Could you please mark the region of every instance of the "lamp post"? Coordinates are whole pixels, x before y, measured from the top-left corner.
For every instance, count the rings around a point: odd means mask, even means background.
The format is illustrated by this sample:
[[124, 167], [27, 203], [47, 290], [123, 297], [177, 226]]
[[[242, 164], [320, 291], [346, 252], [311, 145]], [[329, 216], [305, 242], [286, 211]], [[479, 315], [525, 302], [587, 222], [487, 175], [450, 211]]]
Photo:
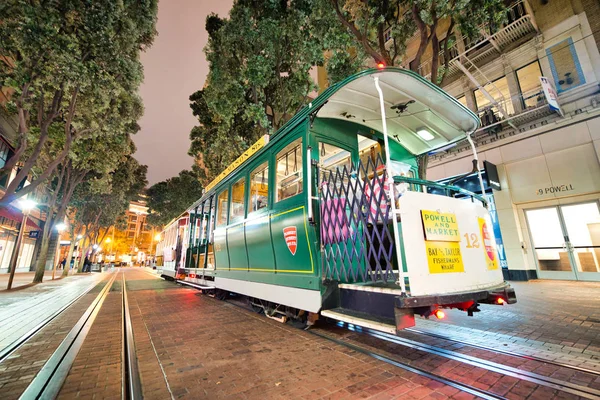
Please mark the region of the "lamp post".
[[[58, 240], [59, 256], [60, 254], [60, 241], [61, 235], [66, 228], [66, 224], [61, 222], [61, 223], [56, 224], [55, 227], [57, 229], [58, 233]], [[55, 279], [56, 263], [54, 263], [52, 274], [52, 280], [54, 280]], [[66, 264], [65, 263], [65, 268], [67, 268]], [[60, 262], [63, 260], [59, 261]]]
[[7, 289], [11, 289], [17, 262], [24, 233], [29, 213], [36, 205], [35, 201], [27, 199], [20, 201], [21, 209], [23, 213], [23, 217], [19, 232], [17, 236], [11, 257], [9, 265], [9, 269], [10, 273]]

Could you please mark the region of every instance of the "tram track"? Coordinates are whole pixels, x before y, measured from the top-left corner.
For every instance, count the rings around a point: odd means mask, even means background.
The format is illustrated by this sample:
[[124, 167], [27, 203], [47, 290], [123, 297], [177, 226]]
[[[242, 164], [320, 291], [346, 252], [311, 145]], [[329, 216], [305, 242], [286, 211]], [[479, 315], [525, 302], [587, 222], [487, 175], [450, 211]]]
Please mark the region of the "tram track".
[[122, 365], [121, 384], [121, 398], [126, 399], [142, 399], [142, 392], [135, 348], [132, 325], [128, 305], [125, 275], [123, 271], [115, 272], [81, 317], [69, 332], [57, 348], [21, 395], [19, 399], [54, 399], [58, 397], [72, 371], [71, 368], [75, 362], [97, 317], [100, 313], [114, 283], [118, 281], [118, 275], [121, 274], [121, 326], [121, 361]]
[[438, 347], [366, 328], [356, 327], [348, 327], [349, 330], [360, 333], [416, 350], [434, 355], [439, 356], [493, 372], [508, 376], [572, 394], [583, 398], [596, 399], [600, 399], [600, 390], [591, 388], [554, 378], [506, 365]]
[[559, 362], [543, 358], [495, 348], [493, 347], [460, 340], [434, 333], [424, 331], [414, 328], [407, 328], [405, 331], [419, 335], [431, 337], [465, 345], [470, 347], [510, 356], [538, 362], [546, 364], [574, 370], [594, 375], [600, 376], [600, 371]]
[[[392, 343], [408, 348], [444, 358], [520, 380], [529, 382], [534, 384], [588, 399], [600, 399], [600, 391], [592, 388], [528, 371], [514, 367], [449, 350], [382, 332], [357, 326], [348, 326], [348, 324], [336, 321], [336, 325], [356, 334], [365, 335], [380, 340]], [[389, 356], [354, 343], [350, 343], [353, 339], [342, 340], [327, 334], [327, 326], [304, 330], [308, 333], [374, 358], [386, 363], [436, 381], [484, 399], [506, 399], [502, 395], [478, 388], [458, 380], [452, 379]], [[238, 301], [227, 300], [227, 303], [250, 312], [255, 313], [252, 309]], [[536, 360], [542, 363], [547, 363], [544, 359]], [[561, 366], [559, 362], [553, 365]]]

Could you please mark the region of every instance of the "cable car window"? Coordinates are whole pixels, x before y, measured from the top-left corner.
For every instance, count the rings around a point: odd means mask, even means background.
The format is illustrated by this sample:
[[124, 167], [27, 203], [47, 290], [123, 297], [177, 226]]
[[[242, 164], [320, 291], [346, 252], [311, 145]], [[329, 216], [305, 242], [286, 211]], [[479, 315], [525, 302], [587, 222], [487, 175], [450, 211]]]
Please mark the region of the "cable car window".
[[337, 170], [342, 171], [345, 166], [348, 174], [352, 168], [351, 157], [350, 152], [339, 147], [321, 142], [319, 145], [320, 159], [321, 170], [325, 173], [325, 171], [330, 172], [334, 172]]
[[250, 173], [250, 212], [256, 211], [266, 207], [268, 207], [268, 193], [269, 175], [268, 162], [264, 162]]
[[217, 226], [223, 226], [227, 224], [228, 204], [228, 190], [225, 190], [218, 195], [218, 209], [217, 222]]
[[303, 190], [303, 164], [302, 139], [299, 138], [287, 146], [277, 154], [276, 159], [277, 186], [276, 201], [280, 201], [301, 193]]
[[242, 178], [232, 185], [232, 191], [230, 209], [230, 224], [237, 222], [244, 219], [245, 215], [245, 178]]

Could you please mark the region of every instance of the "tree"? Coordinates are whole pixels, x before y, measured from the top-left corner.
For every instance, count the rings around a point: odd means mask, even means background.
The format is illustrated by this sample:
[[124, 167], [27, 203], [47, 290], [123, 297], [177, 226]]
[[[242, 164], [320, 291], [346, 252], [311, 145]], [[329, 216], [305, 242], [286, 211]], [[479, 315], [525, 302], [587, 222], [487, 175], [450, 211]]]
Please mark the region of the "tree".
[[197, 175], [193, 172], [185, 170], [179, 173], [179, 175], [158, 183], [147, 189], [146, 193], [148, 202], [149, 213], [148, 220], [149, 224], [158, 227], [163, 226], [186, 210], [190, 205], [201, 197], [202, 193], [202, 185], [199, 183]]
[[[128, 155], [121, 160], [114, 170], [107, 174], [106, 179], [102, 176], [98, 176], [94, 179], [88, 179], [76, 189], [72, 202], [74, 213], [71, 223], [79, 228], [73, 234], [83, 236], [81, 254], [87, 254], [94, 244], [99, 244], [104, 241], [111, 229], [119, 220], [128, 208], [130, 201], [138, 199], [139, 195], [147, 184], [146, 174], [147, 167], [138, 163], [132, 156]], [[79, 269], [81, 269], [82, 263], [81, 259]]]
[[[427, 50], [431, 51], [431, 82], [440, 85], [448, 69], [449, 52], [453, 39], [453, 31], [458, 30], [464, 37], [471, 38], [479, 34], [484, 25], [498, 26], [506, 18], [504, 0], [373, 0], [369, 1], [351, 0], [329, 0], [340, 21], [354, 37], [356, 43], [377, 63], [392, 66], [401, 62], [406, 54], [408, 41], [417, 33], [419, 45], [409, 66], [412, 71], [418, 72], [423, 57]], [[444, 64], [440, 65], [440, 50], [444, 55]]]
[[[357, 0], [329, 0], [336, 13], [339, 20], [353, 36], [356, 44], [375, 62], [390, 66], [399, 64], [406, 55], [408, 41], [417, 33], [419, 45], [409, 65], [410, 70], [420, 73], [421, 61], [427, 51], [431, 51], [431, 61], [429, 70], [431, 82], [437, 85], [443, 85], [451, 58], [449, 51], [453, 44], [454, 37], [453, 33], [457, 31], [467, 38], [472, 38], [479, 34], [484, 25], [495, 26], [501, 24], [506, 17], [504, 0], [371, 0], [367, 1]], [[428, 154], [417, 156], [419, 178], [425, 179], [428, 162]], [[443, 64], [440, 66], [440, 53], [443, 53]]]
[[[142, 78], [142, 69], [138, 53], [150, 44], [154, 38], [157, 7], [157, 0], [137, 1], [132, 0], [92, 2], [81, 0], [34, 1], [8, 0], [0, 3], [0, 46], [4, 62], [0, 74], [0, 83], [14, 91], [11, 105], [18, 117], [19, 142], [15, 153], [5, 164], [0, 173], [8, 174], [20, 160], [23, 164], [16, 177], [9, 185], [0, 203], [6, 204], [32, 191], [51, 177], [62, 162], [67, 158], [74, 143], [80, 139], [96, 137], [105, 131], [121, 131], [135, 124], [135, 120], [116, 118], [127, 106], [135, 106], [135, 102], [122, 102], [128, 96], [134, 96]], [[49, 142], [51, 127], [57, 124], [62, 128], [63, 146], [48, 163], [40, 164], [39, 160]], [[29, 185], [17, 192], [18, 186], [36, 166], [41, 171]]]
[[359, 63], [350, 54], [351, 37], [340, 27], [333, 10], [318, 6], [323, 0], [295, 0], [287, 2], [257, 2], [249, 0], [240, 0], [234, 4], [227, 19], [213, 14], [206, 19], [206, 29], [210, 37], [205, 50], [210, 69], [207, 79], [207, 86], [190, 97], [193, 112], [199, 119], [199, 125], [193, 129], [190, 136], [192, 143], [189, 153], [197, 159], [194, 168], [203, 184], [207, 183], [261, 136], [277, 130], [310, 101], [309, 95], [317, 88], [310, 75], [310, 71], [314, 66], [327, 64], [329, 58], [333, 69], [340, 71], [357, 68]]

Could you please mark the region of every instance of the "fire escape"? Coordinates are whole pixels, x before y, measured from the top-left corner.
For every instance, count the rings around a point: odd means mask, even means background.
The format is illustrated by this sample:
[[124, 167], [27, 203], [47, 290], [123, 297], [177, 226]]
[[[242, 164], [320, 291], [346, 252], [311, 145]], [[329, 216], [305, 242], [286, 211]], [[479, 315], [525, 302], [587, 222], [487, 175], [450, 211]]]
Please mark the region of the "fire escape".
[[[506, 22], [500, 27], [481, 26], [477, 37], [470, 39], [463, 37], [457, 30], [454, 35], [456, 39], [449, 49], [450, 58], [446, 75], [446, 82], [452, 82], [464, 75], [481, 94], [489, 101], [489, 105], [483, 110], [478, 110], [484, 127], [480, 131], [489, 131], [490, 127], [505, 124], [515, 128], [526, 121], [539, 117], [539, 112], [545, 113], [547, 109], [544, 99], [538, 97], [539, 105], [533, 108], [510, 114], [507, 106], [510, 99], [505, 98], [502, 92], [482, 70], [484, 66], [535, 37], [538, 33], [538, 28], [531, 8], [527, 0], [521, 0], [514, 3], [508, 8]], [[431, 57], [420, 64], [418, 73], [427, 78], [431, 77]], [[445, 65], [445, 58], [444, 51], [439, 52], [439, 65]], [[406, 60], [406, 68], [410, 60]]]

